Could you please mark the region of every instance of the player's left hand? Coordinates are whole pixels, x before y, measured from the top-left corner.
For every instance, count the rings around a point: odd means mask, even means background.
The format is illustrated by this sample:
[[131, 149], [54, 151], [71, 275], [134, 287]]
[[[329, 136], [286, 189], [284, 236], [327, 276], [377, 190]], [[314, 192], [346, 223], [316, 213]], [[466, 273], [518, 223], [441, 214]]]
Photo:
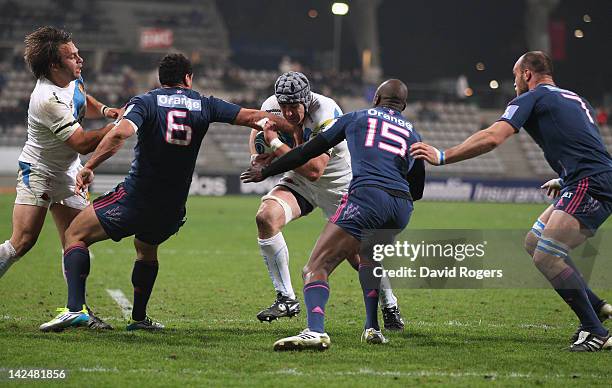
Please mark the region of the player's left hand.
[[547, 196], [552, 197], [550, 198], [555, 198], [559, 195], [561, 188], [561, 182], [559, 178], [555, 178], [557, 179], [552, 179], [547, 182], [541, 186], [541, 189], [547, 190]]
[[245, 183], [256, 182], [260, 182], [264, 180], [262, 173], [263, 167], [259, 165], [255, 166], [252, 166], [241, 174], [240, 177], [241, 181]]
[[420, 160], [424, 160], [430, 164], [435, 166], [443, 164], [443, 152], [432, 146], [428, 144], [422, 142], [418, 142], [413, 144], [410, 149], [410, 155], [415, 159]]
[[89, 185], [93, 182], [94, 178], [94, 174], [92, 170], [84, 166], [78, 173], [76, 177], [75, 193], [78, 195], [82, 195], [82, 193], [86, 192]]

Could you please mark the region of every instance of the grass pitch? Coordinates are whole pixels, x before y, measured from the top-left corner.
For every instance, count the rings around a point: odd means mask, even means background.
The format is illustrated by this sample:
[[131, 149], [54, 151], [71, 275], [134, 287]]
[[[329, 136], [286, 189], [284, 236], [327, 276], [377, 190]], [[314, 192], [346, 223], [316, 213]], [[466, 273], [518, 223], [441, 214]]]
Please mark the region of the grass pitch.
[[[134, 255], [131, 238], [118, 243], [108, 241], [94, 245], [91, 273], [88, 282], [88, 303], [117, 329], [111, 332], [93, 332], [81, 328], [60, 333], [39, 333], [38, 326], [55, 315], [54, 308], [65, 304], [66, 289], [61, 272], [59, 241], [50, 216], [35, 248], [17, 263], [0, 281], [0, 383], [7, 383], [9, 368], [63, 369], [68, 374], [64, 380], [36, 380], [42, 384], [113, 386], [144, 383], [148, 386], [208, 385], [219, 386], [259, 385], [264, 386], [291, 386], [320, 383], [336, 386], [401, 386], [425, 384], [472, 386], [494, 383], [502, 385], [608, 385], [612, 374], [609, 368], [612, 354], [571, 354], [564, 350], [577, 324], [573, 314], [552, 290], [396, 290], [407, 326], [403, 333], [388, 333], [389, 346], [367, 346], [359, 342], [364, 312], [357, 274], [345, 263], [331, 277], [331, 295], [327, 310], [326, 328], [333, 342], [329, 352], [273, 353], [271, 344], [282, 336], [293, 335], [305, 327], [305, 315], [271, 324], [258, 323], [254, 315], [274, 300], [274, 293], [256, 244], [254, 215], [260, 199], [254, 197], [198, 198], [188, 200], [188, 223], [160, 249], [160, 271], [147, 313], [168, 327], [161, 333], [126, 332], [122, 311], [106, 290], [119, 289], [131, 300], [131, 271]], [[447, 203], [418, 203], [409, 228], [523, 228], [527, 231], [544, 206]], [[289, 246], [294, 287], [302, 301], [300, 271], [324, 223], [319, 212], [289, 225], [284, 232]], [[0, 238], [9, 238], [13, 195], [0, 196]], [[612, 290], [595, 290], [610, 301]]]

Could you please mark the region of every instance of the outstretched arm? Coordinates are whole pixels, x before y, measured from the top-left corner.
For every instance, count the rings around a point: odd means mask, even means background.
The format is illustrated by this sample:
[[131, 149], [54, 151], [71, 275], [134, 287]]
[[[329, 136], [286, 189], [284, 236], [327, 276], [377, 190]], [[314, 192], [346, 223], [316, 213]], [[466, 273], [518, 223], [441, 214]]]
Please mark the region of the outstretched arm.
[[115, 108], [109, 107], [102, 103], [92, 96], [88, 94], [86, 98], [87, 102], [86, 115], [85, 113], [86, 118], [99, 118], [103, 117], [113, 119], [117, 119], [121, 114], [121, 108]]
[[433, 165], [440, 165], [459, 162], [463, 160], [470, 159], [491, 151], [501, 144], [516, 132], [513, 126], [505, 121], [498, 121], [486, 129], [478, 132], [469, 137], [462, 143], [443, 151], [441, 151], [431, 145], [421, 142], [413, 144], [410, 151], [412, 157], [420, 160], [424, 160]]
[[286, 120], [285, 119], [268, 112], [258, 110], [242, 108], [235, 117], [233, 124], [250, 127], [258, 130], [262, 130], [267, 121], [274, 125], [274, 130], [278, 130], [283, 132], [290, 133], [294, 132], [295, 127]]
[[79, 172], [76, 178], [76, 183], [75, 192], [78, 194], [88, 187], [93, 181], [94, 176], [93, 171], [96, 167], [115, 154], [123, 145], [126, 139], [130, 137], [135, 133], [135, 129], [130, 121], [126, 119], [122, 119], [101, 141], [90, 158]]
[[241, 174], [241, 180], [245, 182], [259, 182], [270, 176], [276, 175], [296, 168], [306, 163], [311, 159], [324, 153], [335, 145], [331, 143], [323, 136], [317, 136], [309, 141], [293, 149], [280, 157], [270, 165], [264, 168], [260, 166], [253, 166]]
[[68, 146], [80, 154], [85, 155], [93, 151], [100, 142], [114, 126], [114, 123], [110, 123], [99, 129], [85, 131], [80, 125], [69, 138], [65, 142]]

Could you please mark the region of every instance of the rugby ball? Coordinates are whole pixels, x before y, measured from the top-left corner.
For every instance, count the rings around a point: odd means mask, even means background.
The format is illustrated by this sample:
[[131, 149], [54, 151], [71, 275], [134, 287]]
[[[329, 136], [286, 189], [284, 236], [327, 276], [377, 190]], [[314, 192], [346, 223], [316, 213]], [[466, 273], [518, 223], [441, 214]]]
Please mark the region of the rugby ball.
[[[254, 143], [256, 152], [260, 154], [272, 153], [273, 152], [269, 145], [266, 141], [264, 136], [264, 132], [260, 130], [255, 137]], [[278, 136], [281, 141], [286, 144], [291, 148], [293, 148], [294, 144], [293, 138], [289, 134], [283, 133], [279, 133]]]

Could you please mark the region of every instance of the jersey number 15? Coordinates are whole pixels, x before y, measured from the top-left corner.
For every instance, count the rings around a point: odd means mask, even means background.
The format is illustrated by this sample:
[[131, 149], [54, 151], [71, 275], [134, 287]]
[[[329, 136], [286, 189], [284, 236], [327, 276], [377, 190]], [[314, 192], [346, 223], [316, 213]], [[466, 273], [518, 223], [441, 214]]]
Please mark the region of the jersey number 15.
[[380, 137], [386, 140], [389, 140], [395, 144], [391, 144], [380, 139], [377, 143], [377, 147], [385, 151], [405, 157], [408, 146], [406, 138], [410, 138], [410, 132], [406, 129], [396, 126], [385, 121], [381, 121], [375, 118], [368, 118], [368, 127], [365, 142], [365, 147], [374, 147], [376, 134], [380, 123], [383, 123], [380, 127]]

